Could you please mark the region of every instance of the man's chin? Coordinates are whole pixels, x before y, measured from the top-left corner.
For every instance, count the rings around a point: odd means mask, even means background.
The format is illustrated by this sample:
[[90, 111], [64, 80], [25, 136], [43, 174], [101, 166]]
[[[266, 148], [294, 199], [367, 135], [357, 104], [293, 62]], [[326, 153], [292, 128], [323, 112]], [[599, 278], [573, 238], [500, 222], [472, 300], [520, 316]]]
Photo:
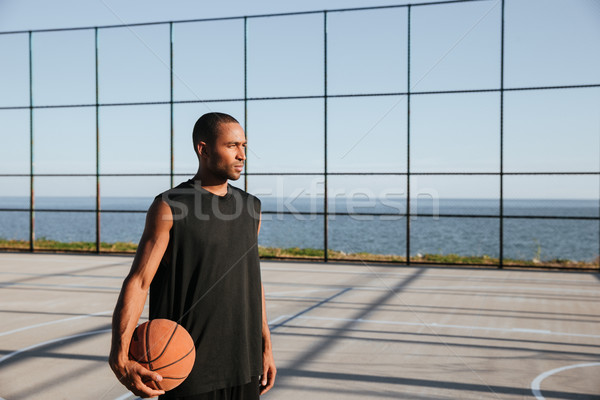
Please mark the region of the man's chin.
[[241, 172], [235, 172], [231, 174], [229, 174], [228, 179], [230, 180], [237, 181], [241, 176]]

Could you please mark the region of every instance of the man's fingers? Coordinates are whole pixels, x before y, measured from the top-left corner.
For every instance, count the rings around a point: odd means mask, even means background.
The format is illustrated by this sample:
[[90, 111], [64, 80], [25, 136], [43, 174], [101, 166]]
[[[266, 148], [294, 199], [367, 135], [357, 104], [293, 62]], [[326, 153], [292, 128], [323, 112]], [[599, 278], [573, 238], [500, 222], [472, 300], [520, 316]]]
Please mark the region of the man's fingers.
[[129, 389], [138, 396], [145, 398], [155, 397], [166, 393], [162, 390], [158, 390], [154, 389], [146, 384], [152, 381], [158, 382], [162, 381], [162, 377], [157, 373], [149, 370], [136, 363], [133, 373], [133, 377], [132, 381], [133, 387]]
[[133, 388], [130, 389], [134, 394], [143, 398], [148, 398], [155, 397], [166, 393], [162, 390], [157, 390], [150, 387], [145, 383], [149, 381], [144, 382], [140, 380], [135, 383]]
[[274, 367], [269, 368], [268, 366], [267, 366], [262, 377], [261, 383], [260, 394], [261, 395], [269, 391], [273, 386], [275, 381], [276, 371]]
[[261, 386], [266, 386], [268, 382], [268, 377], [270, 370], [270, 365], [267, 360], [263, 360], [263, 373], [261, 377]]
[[141, 379], [144, 381], [148, 381], [152, 380], [153, 381], [158, 382], [162, 381], [162, 376], [159, 374], [153, 371], [151, 371], [141, 366], [139, 366], [139, 367], [136, 371], [138, 375], [143, 378]]
[[270, 382], [265, 386], [261, 386], [259, 394], [262, 395], [269, 391], [273, 386], [273, 384], [274, 383]]

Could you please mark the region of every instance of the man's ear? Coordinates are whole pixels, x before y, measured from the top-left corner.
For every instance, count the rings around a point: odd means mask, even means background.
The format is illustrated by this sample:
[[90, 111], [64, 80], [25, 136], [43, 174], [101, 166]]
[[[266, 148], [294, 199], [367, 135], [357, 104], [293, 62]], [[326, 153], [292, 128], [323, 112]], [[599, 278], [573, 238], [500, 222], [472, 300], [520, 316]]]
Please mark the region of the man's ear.
[[205, 142], [201, 141], [200, 140], [196, 146], [196, 148], [197, 154], [201, 157], [206, 157], [208, 156], [208, 152], [207, 145]]

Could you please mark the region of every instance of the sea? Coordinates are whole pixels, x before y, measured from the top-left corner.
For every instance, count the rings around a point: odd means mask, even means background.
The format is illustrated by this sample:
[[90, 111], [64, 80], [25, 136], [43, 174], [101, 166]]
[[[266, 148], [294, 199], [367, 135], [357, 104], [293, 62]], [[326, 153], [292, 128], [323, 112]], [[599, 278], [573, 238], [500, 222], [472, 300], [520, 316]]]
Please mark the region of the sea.
[[[407, 227], [410, 229], [410, 255], [425, 254], [449, 254], [498, 257], [500, 252], [500, 223], [498, 217], [500, 212], [498, 199], [411, 199], [411, 219], [406, 223], [406, 198], [358, 198], [336, 197], [328, 200], [327, 233], [329, 249], [350, 253], [362, 252], [406, 256]], [[524, 260], [538, 259], [543, 261], [557, 259], [594, 262], [600, 254], [600, 206], [598, 200], [504, 199], [503, 214], [512, 218], [504, 219], [502, 247], [505, 258]], [[260, 246], [288, 248], [292, 247], [324, 249], [325, 231], [324, 200], [318, 197], [281, 198], [261, 196], [263, 214], [259, 242]], [[80, 212], [50, 211], [35, 211], [35, 237], [63, 241], [95, 241], [95, 197], [35, 197], [35, 210], [50, 209], [55, 210], [74, 209]], [[152, 201], [152, 197], [101, 197], [101, 242], [139, 242], [145, 224], [145, 213]], [[0, 237], [6, 239], [29, 239], [29, 197], [0, 197], [0, 209], [19, 209], [25, 211], [0, 211]], [[584, 217], [582, 219], [513, 218], [526, 216], [549, 217]], [[116, 210], [139, 211], [135, 212], [110, 212]]]

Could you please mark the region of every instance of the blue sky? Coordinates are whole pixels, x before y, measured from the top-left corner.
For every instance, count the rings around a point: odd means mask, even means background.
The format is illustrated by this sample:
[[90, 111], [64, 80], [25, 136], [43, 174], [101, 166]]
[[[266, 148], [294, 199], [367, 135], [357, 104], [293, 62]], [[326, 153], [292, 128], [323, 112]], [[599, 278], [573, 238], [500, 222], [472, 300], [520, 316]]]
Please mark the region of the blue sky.
[[[600, 84], [600, 2], [593, 0], [506, 0], [504, 87]], [[506, 172], [596, 171], [600, 170], [600, 88], [505, 92], [504, 108], [504, 167]], [[491, 1], [413, 8], [411, 18], [411, 91], [425, 91], [500, 88], [500, 1]], [[411, 172], [499, 172], [500, 94], [492, 92], [411, 96]], [[155, 1], [28, 1], [0, 0], [0, 32], [234, 16], [406, 3], [399, 1], [175, 1], [170, 3]], [[407, 91], [407, 8], [328, 14], [327, 94], [394, 93]], [[248, 21], [248, 97], [324, 95], [323, 14], [271, 18], [253, 18]], [[330, 172], [406, 172], [406, 96], [330, 98], [328, 102], [328, 168]], [[248, 172], [323, 172], [323, 99], [281, 100], [250, 101], [248, 107]], [[243, 20], [178, 24], [174, 25], [174, 100], [243, 98]], [[99, 55], [100, 103], [169, 101], [169, 25], [144, 26], [99, 30]], [[101, 107], [101, 173], [169, 172], [169, 105]], [[95, 102], [94, 30], [33, 34], [34, 105], [90, 104]], [[34, 117], [34, 172], [39, 173], [95, 173], [95, 109], [91, 107], [35, 110]], [[599, 176], [535, 176], [505, 176], [506, 198], [599, 198]], [[27, 34], [0, 35], [0, 50], [4, 56], [0, 65], [0, 107], [29, 105], [28, 50]], [[243, 120], [243, 101], [175, 105], [175, 173], [194, 174], [197, 163], [190, 140], [193, 122], [206, 111], [225, 111]], [[29, 110], [0, 110], [0, 172], [5, 173], [29, 173]], [[498, 198], [498, 176], [416, 176], [411, 183], [413, 193], [434, 193], [443, 198]], [[168, 187], [168, 178], [138, 178], [105, 177], [101, 179], [102, 195], [151, 196]], [[351, 192], [361, 188], [372, 193], [404, 193], [405, 177], [330, 177], [331, 190]], [[323, 178], [313, 177], [249, 177], [249, 191], [286, 195], [301, 187], [318, 192]], [[95, 196], [95, 178], [40, 178], [36, 178], [36, 195]], [[0, 196], [29, 194], [29, 178], [0, 178]]]

